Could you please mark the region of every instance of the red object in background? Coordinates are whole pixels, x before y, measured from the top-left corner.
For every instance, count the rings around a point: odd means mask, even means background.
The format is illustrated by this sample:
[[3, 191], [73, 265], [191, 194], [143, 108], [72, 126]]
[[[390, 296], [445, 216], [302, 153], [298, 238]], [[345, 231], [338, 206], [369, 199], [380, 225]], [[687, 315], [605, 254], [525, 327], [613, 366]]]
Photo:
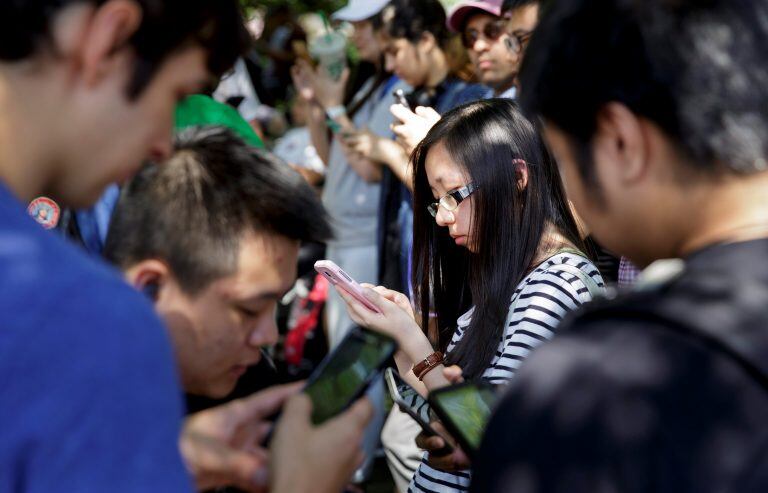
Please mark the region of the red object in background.
[[299, 314], [295, 322], [286, 335], [284, 344], [285, 360], [288, 365], [296, 366], [300, 365], [304, 356], [304, 349], [308, 334], [312, 333], [319, 325], [321, 312], [328, 295], [329, 284], [327, 280], [324, 276], [317, 274], [314, 279], [313, 287], [308, 296], [300, 301], [299, 308]]

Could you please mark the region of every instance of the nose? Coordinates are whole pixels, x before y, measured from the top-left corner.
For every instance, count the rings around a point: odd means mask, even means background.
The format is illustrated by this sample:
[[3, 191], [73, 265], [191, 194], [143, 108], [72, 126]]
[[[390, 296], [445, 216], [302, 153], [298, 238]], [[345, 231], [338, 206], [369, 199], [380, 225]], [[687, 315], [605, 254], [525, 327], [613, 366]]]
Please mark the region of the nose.
[[261, 347], [273, 345], [278, 342], [278, 329], [276, 323], [274, 310], [269, 310], [267, 314], [261, 317], [250, 334], [248, 340], [248, 344], [253, 347]]
[[439, 205], [435, 219], [438, 226], [445, 227], [455, 222], [455, 218], [453, 212], [447, 210], [443, 207]]
[[489, 50], [490, 44], [484, 36], [479, 36], [472, 46], [472, 50], [478, 52], [483, 52]]

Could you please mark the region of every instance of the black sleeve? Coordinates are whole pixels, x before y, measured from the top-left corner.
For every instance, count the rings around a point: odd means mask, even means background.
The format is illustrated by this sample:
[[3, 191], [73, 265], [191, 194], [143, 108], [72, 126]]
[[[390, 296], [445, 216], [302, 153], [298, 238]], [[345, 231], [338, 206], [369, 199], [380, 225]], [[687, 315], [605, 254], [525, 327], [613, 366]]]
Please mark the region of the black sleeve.
[[745, 375], [731, 360], [713, 353], [697, 342], [667, 329], [625, 321], [603, 321], [556, 338], [532, 354], [520, 370], [490, 422], [481, 448], [473, 466], [472, 492], [544, 493], [726, 491], [748, 462], [760, 435], [764, 439], [767, 431], [759, 414], [768, 412], [765, 392]]

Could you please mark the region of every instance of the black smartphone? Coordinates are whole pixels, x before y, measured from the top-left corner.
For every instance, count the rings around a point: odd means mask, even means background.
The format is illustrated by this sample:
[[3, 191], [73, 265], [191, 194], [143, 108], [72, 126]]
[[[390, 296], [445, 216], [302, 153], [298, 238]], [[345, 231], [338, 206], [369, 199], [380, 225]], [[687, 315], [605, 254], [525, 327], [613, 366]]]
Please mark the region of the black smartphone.
[[397, 103], [402, 105], [409, 109], [413, 110], [412, 105], [408, 101], [403, 89], [397, 89], [392, 93]]
[[303, 391], [309, 396], [313, 404], [312, 421], [316, 426], [342, 412], [361, 396], [394, 354], [397, 348], [396, 342], [387, 336], [356, 326], [348, 333], [335, 350], [324, 359], [310, 377]]
[[445, 455], [452, 452], [453, 448], [446, 439], [439, 434], [431, 425], [428, 419], [423, 416], [422, 412], [428, 413], [428, 404], [426, 399], [420, 395], [417, 391], [401, 378], [399, 374], [393, 368], [386, 368], [384, 375], [385, 381], [390, 395], [395, 403], [401, 411], [407, 414], [418, 423], [424, 433], [428, 436], [440, 436], [446, 442], [444, 447], [431, 453], [436, 456]]
[[481, 440], [492, 411], [498, 399], [495, 387], [485, 382], [477, 383], [466, 382], [458, 385], [438, 389], [430, 393], [428, 400], [431, 408], [440, 419], [445, 427], [471, 459], [480, 447]]

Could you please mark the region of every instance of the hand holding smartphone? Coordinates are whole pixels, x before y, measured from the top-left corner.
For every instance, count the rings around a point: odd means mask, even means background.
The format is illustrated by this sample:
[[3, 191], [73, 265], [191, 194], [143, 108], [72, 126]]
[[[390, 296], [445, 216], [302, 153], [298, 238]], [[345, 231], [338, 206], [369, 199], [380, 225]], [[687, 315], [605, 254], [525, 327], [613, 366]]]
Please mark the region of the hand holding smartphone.
[[397, 347], [395, 341], [388, 337], [360, 327], [354, 327], [331, 354], [327, 356], [310, 377], [303, 392], [309, 396], [313, 403], [312, 422], [318, 425], [342, 412], [360, 397], [377, 376], [381, 376], [380, 369], [392, 358]]
[[432, 409], [448, 431], [471, 459], [475, 455], [480, 445], [484, 431], [498, 398], [495, 387], [487, 383], [475, 383], [467, 382], [460, 384], [438, 389], [430, 393], [428, 401]]
[[454, 450], [448, 440], [434, 429], [428, 419], [423, 416], [422, 411], [426, 410], [428, 405], [426, 400], [412, 387], [402, 379], [398, 373], [392, 368], [387, 368], [384, 375], [385, 381], [389, 392], [394, 402], [401, 411], [409, 415], [421, 428], [424, 434], [430, 437], [436, 436], [442, 438], [445, 443], [444, 448], [430, 452], [434, 455], [438, 456], [450, 454]]
[[338, 286], [343, 289], [364, 306], [375, 313], [382, 313], [380, 309], [368, 300], [363, 293], [363, 288], [353, 279], [337, 265], [333, 262], [329, 260], [319, 260], [314, 265], [316, 271], [327, 278], [333, 286]]
[[397, 103], [409, 109], [413, 110], [412, 106], [408, 101], [404, 92], [403, 89], [398, 89], [393, 92], [393, 95]]

